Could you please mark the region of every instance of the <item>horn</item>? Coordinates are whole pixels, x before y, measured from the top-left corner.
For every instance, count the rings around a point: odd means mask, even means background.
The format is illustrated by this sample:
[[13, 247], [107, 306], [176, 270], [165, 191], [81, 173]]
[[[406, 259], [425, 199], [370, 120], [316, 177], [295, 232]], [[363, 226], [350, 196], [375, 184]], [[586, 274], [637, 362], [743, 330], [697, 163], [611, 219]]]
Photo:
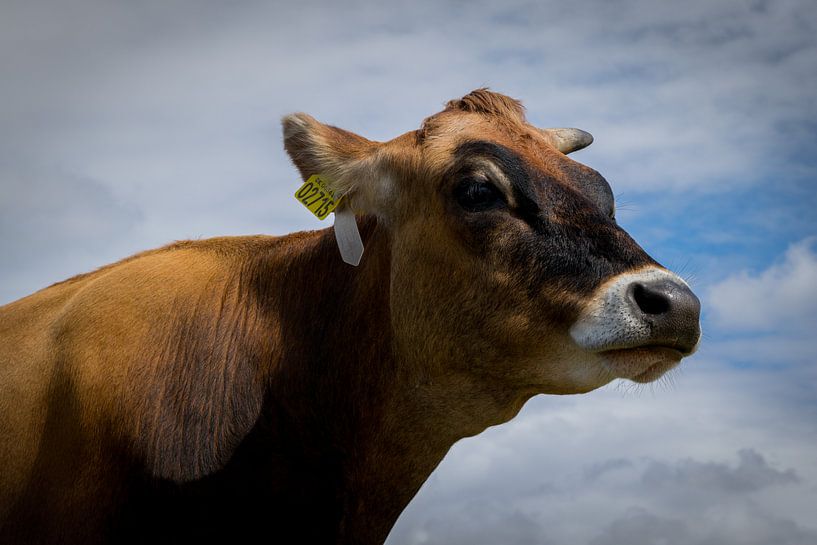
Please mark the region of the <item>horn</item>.
[[584, 148], [590, 145], [593, 141], [593, 137], [589, 132], [574, 128], [549, 128], [544, 130], [551, 138], [556, 148], [562, 153], [567, 154]]

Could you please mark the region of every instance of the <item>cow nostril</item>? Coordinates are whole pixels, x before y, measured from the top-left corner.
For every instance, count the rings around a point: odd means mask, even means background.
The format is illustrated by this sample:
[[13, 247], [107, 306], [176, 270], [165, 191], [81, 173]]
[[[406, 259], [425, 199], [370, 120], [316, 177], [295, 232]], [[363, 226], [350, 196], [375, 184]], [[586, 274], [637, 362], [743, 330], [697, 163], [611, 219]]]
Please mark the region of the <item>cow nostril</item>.
[[667, 313], [670, 309], [670, 301], [667, 295], [658, 291], [652, 290], [642, 284], [638, 283], [633, 286], [632, 295], [640, 310], [646, 314], [658, 315]]

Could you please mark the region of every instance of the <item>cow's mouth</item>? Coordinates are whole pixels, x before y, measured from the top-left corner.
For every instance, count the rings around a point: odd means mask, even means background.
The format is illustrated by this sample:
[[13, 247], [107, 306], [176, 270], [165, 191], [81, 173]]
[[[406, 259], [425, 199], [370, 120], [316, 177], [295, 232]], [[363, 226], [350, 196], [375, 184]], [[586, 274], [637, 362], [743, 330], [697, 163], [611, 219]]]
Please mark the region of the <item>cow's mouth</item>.
[[599, 353], [607, 369], [618, 378], [625, 378], [638, 383], [646, 383], [654, 381], [679, 364], [684, 354], [676, 348], [665, 346], [643, 346], [639, 347], [603, 351]]

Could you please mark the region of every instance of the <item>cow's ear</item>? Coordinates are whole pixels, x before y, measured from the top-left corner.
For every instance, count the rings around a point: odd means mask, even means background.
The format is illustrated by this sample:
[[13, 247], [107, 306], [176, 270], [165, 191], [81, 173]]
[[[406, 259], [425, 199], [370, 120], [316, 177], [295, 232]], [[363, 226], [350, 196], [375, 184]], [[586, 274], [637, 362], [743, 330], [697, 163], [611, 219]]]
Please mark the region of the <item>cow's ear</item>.
[[385, 214], [389, 207], [388, 200], [392, 192], [389, 186], [390, 177], [386, 164], [383, 144], [369, 140], [346, 130], [323, 124], [305, 113], [296, 113], [283, 117], [284, 147], [304, 180], [315, 174], [324, 176], [335, 191], [348, 196], [356, 212], [379, 215]]

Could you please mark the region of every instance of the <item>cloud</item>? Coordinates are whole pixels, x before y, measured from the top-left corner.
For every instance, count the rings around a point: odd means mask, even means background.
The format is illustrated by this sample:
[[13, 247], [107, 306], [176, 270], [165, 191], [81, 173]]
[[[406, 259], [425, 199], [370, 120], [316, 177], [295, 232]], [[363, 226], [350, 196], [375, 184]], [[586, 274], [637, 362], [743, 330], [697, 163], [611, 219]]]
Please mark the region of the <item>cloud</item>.
[[[122, 143], [141, 143], [153, 135], [177, 145], [195, 131], [228, 136], [267, 117], [269, 122], [290, 109], [302, 109], [377, 137], [389, 137], [415, 127], [446, 100], [485, 83], [525, 99], [536, 123], [582, 124], [597, 133], [597, 146], [589, 156], [615, 171], [621, 189], [705, 188], [714, 177], [735, 185], [755, 178], [771, 166], [787, 166], [773, 159], [791, 145], [792, 129], [802, 128], [813, 101], [815, 44], [806, 2], [774, 1], [758, 9], [748, 2], [715, 7], [709, 2], [690, 2], [684, 14], [649, 2], [629, 0], [612, 7], [601, 1], [577, 8], [554, 2], [476, 3], [463, 10], [454, 2], [422, 2], [407, 6], [382, 6], [360, 1], [343, 7], [324, 2], [224, 7], [217, 3], [188, 3], [132, 5], [94, 2], [59, 13], [22, 2], [7, 10], [5, 67], [12, 76], [3, 112], [8, 127], [27, 142], [34, 138], [55, 137], [78, 125], [92, 142], [111, 135], [111, 127], [138, 129]], [[23, 32], [36, 24], [40, 33]]]
[[762, 455], [753, 449], [741, 449], [738, 453], [739, 463], [734, 468], [728, 463], [698, 460], [687, 458], [670, 463], [658, 460], [649, 460], [643, 468], [639, 483], [634, 487], [634, 497], [649, 498], [652, 508], [659, 507], [665, 512], [678, 514], [686, 518], [708, 520], [712, 513], [727, 505], [734, 509], [744, 509], [754, 505], [746, 502], [758, 492], [771, 487], [798, 484], [802, 482], [793, 469], [779, 470], [770, 466]]
[[[467, 9], [457, 2], [420, 2], [396, 6], [362, 1], [341, 5], [325, 2], [223, 4], [218, 2], [120, 3], [85, 1], [55, 5], [18, 1], [7, 3], [0, 26], [0, 69], [4, 75], [4, 99], [0, 106], [0, 149], [7, 160], [0, 187], [8, 207], [22, 210], [26, 196], [6, 188], [22, 175], [49, 176], [32, 183], [70, 187], [73, 179], [91, 180], [141, 219], [115, 257], [181, 238], [259, 232], [278, 233], [325, 226], [299, 210], [290, 195], [297, 175], [282, 150], [278, 124], [279, 116], [297, 109], [379, 140], [413, 129], [447, 100], [484, 84], [525, 100], [532, 121], [541, 125], [579, 126], [594, 132], [597, 144], [575, 156], [604, 172], [618, 194], [666, 194], [677, 203], [701, 193], [751, 187], [765, 177], [808, 176], [817, 116], [812, 88], [817, 87], [817, 34], [808, 1], [781, 0], [719, 4], [704, 1], [686, 2], [684, 12], [643, 0], [568, 5], [563, 2], [470, 3]], [[3, 274], [32, 278], [11, 291], [16, 295], [42, 286], [25, 272], [37, 264], [23, 258], [2, 263]], [[21, 243], [43, 237], [44, 227], [29, 224], [12, 235]], [[76, 272], [104, 264], [112, 253], [104, 252], [77, 263]], [[63, 225], [65, 240], [86, 244], [85, 233]], [[649, 225], [677, 212], [670, 208], [664, 214], [652, 210], [642, 220]]]
[[603, 462], [592, 464], [591, 466], [584, 469], [584, 478], [589, 481], [594, 481], [598, 479], [603, 475], [612, 471], [632, 467], [633, 463], [629, 460], [621, 458], [614, 458]]
[[680, 519], [659, 517], [641, 509], [633, 509], [624, 516], [611, 523], [606, 532], [590, 541], [590, 545], [653, 545], [657, 544], [666, 545], [681, 545], [689, 543], [689, 531], [686, 523]]
[[817, 377], [809, 367], [780, 370], [754, 367], [737, 370], [717, 360], [695, 358], [681, 366], [675, 388], [629, 394], [614, 386], [582, 396], [540, 396], [531, 400], [516, 419], [456, 445], [399, 520], [388, 541], [394, 545], [417, 545], [469, 538], [476, 545], [502, 542], [474, 537], [473, 528], [490, 527], [490, 521], [506, 521], [515, 513], [525, 514], [529, 530], [539, 529], [541, 541], [554, 544], [665, 543], [688, 545], [770, 543], [809, 543], [817, 534], [811, 506], [817, 503], [817, 404], [812, 403]]
[[0, 285], [0, 303], [25, 295], [32, 286], [42, 287], [89, 269], [89, 261], [100, 265], [121, 256], [123, 246], [133, 252], [139, 248], [129, 245], [128, 238], [143, 220], [139, 210], [118, 200], [106, 186], [95, 180], [46, 166], [24, 170], [17, 166], [9, 169], [6, 162], [0, 160], [0, 178], [3, 182], [0, 204], [0, 250], [3, 266], [3, 281]]
[[[583, 479], [571, 476], [563, 479], [561, 489], [550, 489], [541, 494], [506, 495], [502, 487], [492, 486], [493, 493], [473, 494], [469, 497], [440, 499], [422, 510], [413, 504], [395, 528], [388, 542], [403, 544], [468, 543], [476, 545], [502, 543], [587, 543], [591, 545], [646, 544], [664, 543], [678, 545], [765, 543], [804, 543], [817, 536], [817, 530], [791, 519], [789, 513], [778, 514], [775, 504], [761, 495], [766, 490], [802, 484], [792, 469], [780, 470], [769, 465], [764, 456], [752, 449], [741, 449], [737, 465], [689, 458], [673, 461], [612, 459], [586, 467]], [[626, 478], [587, 480], [587, 474], [601, 467], [629, 470]], [[812, 500], [817, 491], [799, 490]], [[490, 472], [471, 478], [489, 480]], [[595, 449], [604, 450], [605, 445], [595, 445]], [[491, 472], [502, 469], [490, 467]]]
[[407, 538], [407, 542], [428, 545], [470, 545], [484, 543], [510, 545], [548, 545], [552, 542], [547, 539], [545, 529], [531, 516], [521, 511], [487, 500], [479, 500], [466, 503], [459, 511], [445, 513], [442, 517], [430, 517], [421, 528], [415, 528]]
[[779, 261], [759, 273], [744, 271], [734, 274], [715, 284], [708, 291], [708, 299], [714, 322], [719, 327], [729, 331], [755, 332], [760, 331], [813, 332], [817, 326], [817, 256], [814, 236], [791, 245]]
[[[341, 5], [318, 1], [292, 3], [144, 2], [140, 4], [85, 1], [55, 5], [18, 1], [7, 3], [0, 26], [0, 69], [4, 75], [4, 99], [0, 106], [0, 146], [7, 161], [0, 188], [9, 207], [20, 209], [26, 204], [21, 193], [4, 187], [27, 173], [50, 177], [35, 183], [71, 187], [72, 178], [92, 181], [141, 218], [116, 257], [181, 238], [259, 232], [278, 233], [325, 226], [303, 213], [291, 199], [297, 175], [282, 150], [278, 122], [281, 115], [299, 109], [374, 139], [386, 139], [415, 128], [449, 99], [485, 84], [525, 100], [533, 123], [582, 127], [594, 132], [597, 144], [575, 156], [604, 172], [619, 194], [666, 194], [676, 202], [700, 193], [750, 187], [765, 178], [808, 174], [817, 117], [812, 90], [817, 84], [817, 40], [807, 1], [736, 2], [727, 5], [701, 1], [687, 3], [684, 12], [643, 0], [568, 5], [563, 2], [470, 3], [467, 9], [457, 2], [420, 2], [396, 6], [362, 1]], [[41, 227], [31, 224], [13, 233], [19, 242], [44, 236]], [[104, 252], [77, 263], [76, 271], [104, 264], [111, 254]], [[65, 240], [85, 244], [84, 232], [65, 226]], [[36, 263], [22, 258], [0, 269], [30, 270]], [[33, 276], [12, 292], [19, 295], [41, 286]], [[653, 210], [643, 221], [653, 224], [664, 215]]]
[[738, 452], [739, 464], [733, 470], [729, 465], [722, 463], [702, 463], [692, 459], [686, 459], [676, 463], [674, 467], [661, 462], [654, 461], [649, 464], [642, 477], [643, 484], [648, 487], [663, 487], [676, 490], [680, 487], [690, 487], [707, 494], [715, 492], [730, 494], [737, 494], [755, 491], [773, 485], [796, 483], [800, 481], [793, 470], [779, 471], [769, 467], [764, 457], [752, 449], [743, 449]]
[[686, 520], [670, 516], [659, 516], [641, 508], [634, 508], [620, 518], [612, 522], [605, 531], [590, 541], [590, 545], [727, 545], [731, 544], [750, 545], [801, 545], [814, 542], [817, 538], [817, 532], [803, 528], [790, 520], [769, 516], [764, 513], [751, 510], [747, 513], [729, 514], [717, 520]]

